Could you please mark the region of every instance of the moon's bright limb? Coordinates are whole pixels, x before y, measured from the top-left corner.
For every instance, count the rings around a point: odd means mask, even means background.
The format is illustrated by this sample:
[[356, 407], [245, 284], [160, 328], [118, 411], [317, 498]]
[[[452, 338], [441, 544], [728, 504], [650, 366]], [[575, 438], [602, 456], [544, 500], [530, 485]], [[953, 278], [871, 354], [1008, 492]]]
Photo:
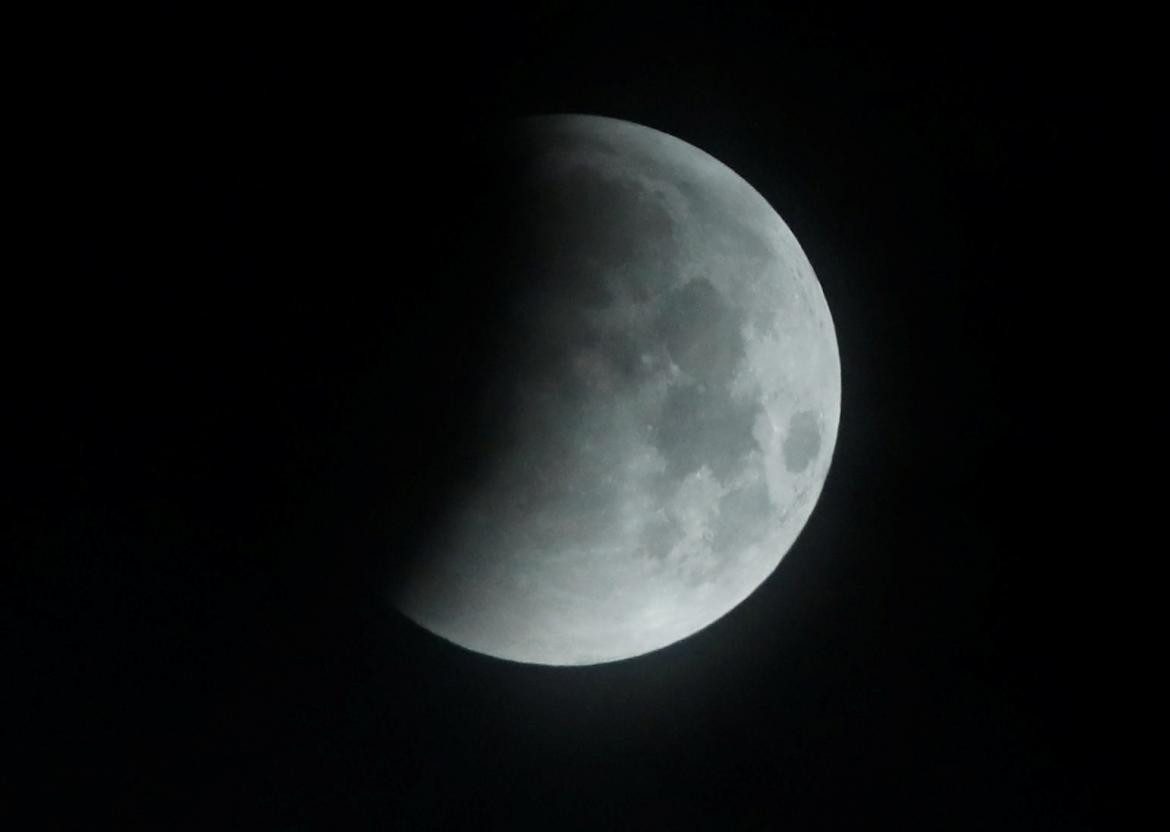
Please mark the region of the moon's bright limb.
[[823, 487], [835, 443], [840, 409], [840, 367], [833, 322], [813, 269], [787, 225], [749, 184], [712, 156], [674, 137], [630, 122], [591, 116], [549, 116], [523, 120], [513, 142], [525, 161], [526, 223], [515, 267], [525, 279], [510, 308], [508, 348], [496, 390], [507, 435], [477, 478], [452, 505], [427, 546], [425, 565], [393, 591], [397, 608], [428, 630], [472, 650], [515, 661], [557, 665], [591, 664], [637, 656], [683, 639], [725, 615], [759, 586], [795, 542]]

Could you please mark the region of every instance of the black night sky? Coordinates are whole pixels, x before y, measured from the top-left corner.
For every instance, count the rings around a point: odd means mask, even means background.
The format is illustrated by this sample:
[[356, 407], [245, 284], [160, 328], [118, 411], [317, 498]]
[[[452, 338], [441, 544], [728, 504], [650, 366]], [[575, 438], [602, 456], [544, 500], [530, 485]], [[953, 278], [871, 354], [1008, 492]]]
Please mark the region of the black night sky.
[[[1132, 131], [1127, 36], [1114, 22], [997, 8], [856, 15], [763, 3], [633, 4], [601, 2], [342, 13], [329, 6], [219, 15], [190, 9], [102, 23], [119, 34], [53, 66], [55, 242], [68, 278], [38, 287], [55, 311], [36, 324], [23, 376], [48, 411], [34, 421], [64, 455], [46, 455], [31, 435], [11, 549], [17, 554], [6, 638], [21, 715], [14, 744], [43, 828], [92, 829], [453, 830], [1110, 829], [1110, 797], [1122, 776], [1113, 753], [1124, 671], [1113, 616], [1122, 606], [1107, 565], [1129, 556], [1106, 520], [1122, 510], [1104, 411], [1127, 385], [1103, 343], [1123, 331], [1115, 240], [1129, 228], [1109, 196]], [[785, 218], [814, 264], [835, 320], [843, 364], [842, 422], [831, 474], [811, 521], [774, 575], [738, 609], [694, 637], [633, 661], [570, 670], [517, 665], [470, 653], [433, 637], [385, 607], [384, 586], [477, 444], [465, 414], [493, 307], [490, 228], [467, 222], [467, 206], [484, 199], [475, 142], [499, 118], [544, 112], [594, 112], [655, 127], [707, 150], [749, 181]]]

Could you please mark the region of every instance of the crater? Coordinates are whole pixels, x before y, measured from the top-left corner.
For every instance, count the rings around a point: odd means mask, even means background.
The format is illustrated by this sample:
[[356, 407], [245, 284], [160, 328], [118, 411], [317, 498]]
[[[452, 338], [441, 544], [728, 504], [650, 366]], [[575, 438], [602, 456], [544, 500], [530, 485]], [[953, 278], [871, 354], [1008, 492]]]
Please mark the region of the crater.
[[796, 473], [803, 472], [816, 457], [820, 451], [821, 441], [817, 417], [814, 411], [800, 411], [793, 415], [789, 421], [787, 435], [784, 441], [782, 450], [785, 467], [789, 472]]

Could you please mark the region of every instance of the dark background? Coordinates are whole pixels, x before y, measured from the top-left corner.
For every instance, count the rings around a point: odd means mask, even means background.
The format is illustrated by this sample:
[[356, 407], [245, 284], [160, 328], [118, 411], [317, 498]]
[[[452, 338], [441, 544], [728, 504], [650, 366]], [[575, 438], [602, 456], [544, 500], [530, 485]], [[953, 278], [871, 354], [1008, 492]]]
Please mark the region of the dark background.
[[[67, 264], [35, 288], [43, 317], [12, 309], [17, 375], [33, 405], [10, 539], [19, 570], [9, 598], [16, 759], [42, 828], [95, 828], [406, 829], [1111, 829], [1114, 791], [1125, 779], [1119, 747], [1130, 681], [1119, 622], [1132, 556], [1118, 522], [1131, 509], [1121, 465], [1137, 383], [1119, 369], [1134, 337], [1132, 280], [1120, 257], [1138, 231], [1116, 191], [1141, 130], [1144, 22], [996, 8], [855, 14], [760, 3], [544, 5], [353, 14], [297, 6], [244, 14], [170, 10], [69, 24], [79, 44], [39, 70], [54, 86], [44, 145], [54, 253]], [[843, 365], [843, 415], [832, 471], [812, 520], [774, 575], [735, 611], [694, 637], [639, 659], [589, 668], [524, 667], [469, 653], [418, 630], [382, 602], [388, 576], [435, 513], [451, 476], [479, 450], [467, 411], [498, 291], [491, 268], [493, 191], [485, 186], [481, 138], [500, 117], [546, 112], [596, 112], [656, 127], [709, 151], [751, 182], [791, 225], [818, 273], [836, 323]]]

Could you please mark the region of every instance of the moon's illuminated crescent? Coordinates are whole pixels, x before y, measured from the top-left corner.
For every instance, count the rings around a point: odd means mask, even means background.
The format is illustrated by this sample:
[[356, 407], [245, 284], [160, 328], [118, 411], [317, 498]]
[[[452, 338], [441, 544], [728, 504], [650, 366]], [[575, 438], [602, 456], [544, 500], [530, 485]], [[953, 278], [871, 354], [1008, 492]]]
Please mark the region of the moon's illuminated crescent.
[[509, 343], [496, 390], [509, 437], [450, 507], [427, 545], [425, 565], [393, 591], [395, 606], [423, 627], [466, 648], [509, 660], [556, 665], [592, 664], [637, 656], [684, 639], [732, 610], [772, 573], [805, 524], [825, 482], [838, 430], [841, 382], [835, 333], [826, 300], [807, 257], [783, 220], [749, 184], [709, 154], [662, 132], [620, 120], [565, 114], [523, 120], [512, 144], [526, 160], [529, 222], [517, 266], [527, 287], [510, 306]]

